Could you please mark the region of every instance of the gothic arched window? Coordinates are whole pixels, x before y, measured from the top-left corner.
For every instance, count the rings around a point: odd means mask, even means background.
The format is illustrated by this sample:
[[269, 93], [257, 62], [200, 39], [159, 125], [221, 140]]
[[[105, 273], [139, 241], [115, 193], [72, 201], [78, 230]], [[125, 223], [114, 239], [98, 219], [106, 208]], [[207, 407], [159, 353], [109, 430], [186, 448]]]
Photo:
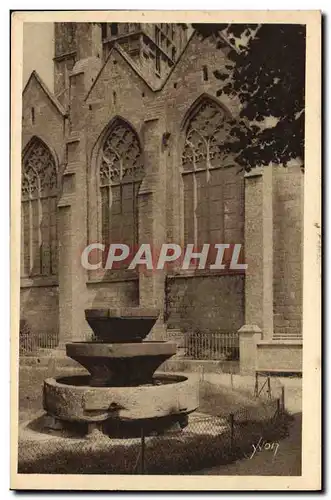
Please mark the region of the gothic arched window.
[[193, 243], [199, 246], [205, 243], [238, 243], [238, 241], [228, 241], [237, 239], [242, 236], [243, 224], [242, 220], [243, 202], [243, 184], [241, 176], [237, 176], [238, 170], [231, 156], [224, 153], [221, 147], [230, 136], [231, 130], [231, 121], [225, 111], [211, 99], [205, 97], [193, 111], [186, 127], [185, 143], [182, 155], [182, 173], [184, 188], [184, 237], [185, 243]]
[[24, 155], [22, 165], [21, 198], [22, 203], [21, 210], [21, 273], [22, 277], [37, 276], [51, 276], [57, 274], [57, 234], [56, 219], [58, 184], [57, 170], [55, 160], [49, 148], [39, 138], [33, 138], [30, 142]]
[[114, 122], [107, 135], [102, 148], [99, 169], [99, 182], [101, 201], [101, 232], [102, 242], [106, 245], [110, 243], [120, 243], [129, 245], [131, 248], [138, 243], [138, 210], [137, 197], [139, 188], [144, 172], [144, 168], [141, 149], [137, 135], [130, 125], [119, 117]]

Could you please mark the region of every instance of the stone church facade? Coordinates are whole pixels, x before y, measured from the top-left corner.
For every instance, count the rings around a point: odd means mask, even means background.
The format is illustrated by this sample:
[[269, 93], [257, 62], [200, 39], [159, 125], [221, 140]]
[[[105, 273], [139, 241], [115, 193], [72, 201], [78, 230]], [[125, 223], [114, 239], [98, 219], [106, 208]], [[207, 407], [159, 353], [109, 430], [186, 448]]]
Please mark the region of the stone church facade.
[[[228, 41], [224, 38], [203, 40], [195, 31], [189, 36], [185, 24], [55, 23], [54, 94], [49, 91], [37, 73], [33, 71], [23, 91], [21, 250], [21, 316], [28, 324], [32, 332], [56, 338], [60, 349], [67, 341], [84, 339], [91, 333], [84, 317], [84, 309], [95, 307], [157, 306], [161, 316], [151, 334], [156, 339], [168, 339], [172, 331], [238, 332], [241, 371], [261, 370], [296, 371], [301, 370], [302, 334], [303, 174], [300, 165], [257, 167], [244, 173], [231, 157], [226, 157], [218, 147], [231, 132], [230, 121], [237, 117], [240, 109], [238, 100], [216, 92], [223, 86], [212, 72], [227, 65]], [[241, 244], [247, 269], [234, 272], [231, 268], [219, 271], [174, 269], [154, 272], [136, 272], [123, 267], [115, 270], [86, 270], [81, 263], [82, 250], [92, 242], [128, 244], [133, 249], [146, 242], [158, 250], [163, 243], [193, 244], [200, 248], [204, 243]]]

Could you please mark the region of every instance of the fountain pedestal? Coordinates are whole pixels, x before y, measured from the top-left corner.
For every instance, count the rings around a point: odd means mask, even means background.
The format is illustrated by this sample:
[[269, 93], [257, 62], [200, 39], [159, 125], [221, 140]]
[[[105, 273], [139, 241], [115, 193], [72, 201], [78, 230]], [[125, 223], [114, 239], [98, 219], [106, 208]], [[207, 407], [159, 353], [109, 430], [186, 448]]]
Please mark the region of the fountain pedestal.
[[124, 309], [94, 309], [85, 311], [86, 318], [95, 335], [95, 342], [75, 342], [66, 344], [67, 355], [81, 364], [90, 374], [45, 379], [44, 384], [44, 407], [48, 414], [64, 422], [69, 421], [91, 423], [97, 423], [109, 421], [124, 422], [141, 422], [154, 424], [156, 420], [169, 424], [177, 421], [183, 423], [189, 413], [198, 407], [198, 394], [196, 383], [186, 376], [154, 373], [160, 365], [176, 353], [176, 342], [153, 342], [143, 341], [157, 320], [158, 312], [152, 309], [132, 308]]

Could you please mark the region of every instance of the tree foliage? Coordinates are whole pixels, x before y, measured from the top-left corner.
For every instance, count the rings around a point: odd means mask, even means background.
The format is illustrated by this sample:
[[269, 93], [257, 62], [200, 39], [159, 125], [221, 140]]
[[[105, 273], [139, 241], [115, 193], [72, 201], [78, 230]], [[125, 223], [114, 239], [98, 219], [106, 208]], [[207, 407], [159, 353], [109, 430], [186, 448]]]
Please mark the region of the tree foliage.
[[305, 26], [286, 24], [239, 25], [205, 24], [194, 24], [193, 27], [204, 37], [212, 37], [218, 48], [223, 47], [225, 39], [231, 47], [228, 54], [229, 62], [225, 67], [214, 69], [214, 76], [223, 83], [216, 95], [238, 96], [241, 106], [239, 118], [234, 124], [232, 137], [223, 149], [235, 153], [237, 162], [247, 170], [256, 165], [268, 165], [271, 161], [286, 166], [291, 159], [298, 158], [304, 159], [305, 55]]

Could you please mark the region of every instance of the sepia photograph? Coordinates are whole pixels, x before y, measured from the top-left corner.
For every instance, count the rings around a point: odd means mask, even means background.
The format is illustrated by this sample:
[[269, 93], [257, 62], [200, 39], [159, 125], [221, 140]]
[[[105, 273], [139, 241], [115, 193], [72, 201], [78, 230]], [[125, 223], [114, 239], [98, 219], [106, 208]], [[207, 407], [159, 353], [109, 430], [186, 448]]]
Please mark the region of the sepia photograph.
[[321, 255], [320, 184], [320, 12], [243, 12], [232, 16], [221, 13], [62, 12], [13, 12], [12, 17], [12, 73], [18, 71], [12, 90], [12, 280], [12, 488], [17, 489], [306, 489], [320, 488], [320, 259]]

